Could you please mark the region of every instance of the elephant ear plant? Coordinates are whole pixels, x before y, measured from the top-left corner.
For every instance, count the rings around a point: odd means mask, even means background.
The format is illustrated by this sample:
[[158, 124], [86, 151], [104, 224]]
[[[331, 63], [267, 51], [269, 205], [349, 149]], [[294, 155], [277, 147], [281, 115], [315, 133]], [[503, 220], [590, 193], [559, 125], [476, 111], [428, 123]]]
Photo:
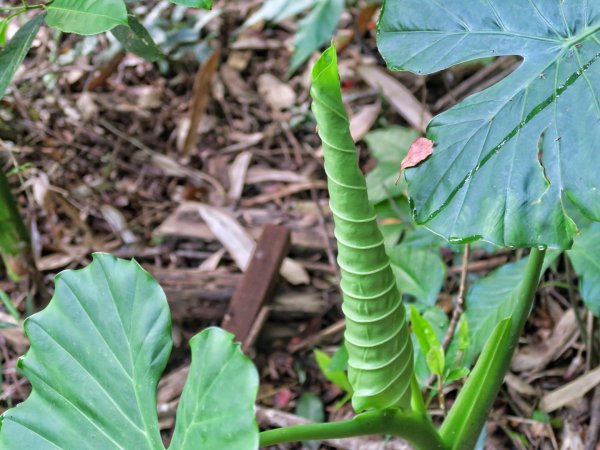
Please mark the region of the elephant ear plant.
[[[469, 450], [475, 447], [532, 307], [547, 248], [568, 249], [579, 229], [574, 216], [600, 222], [600, 194], [598, 190], [600, 104], [596, 90], [600, 88], [600, 5], [588, 0], [488, 0], [474, 3], [461, 0], [388, 0], [384, 5], [379, 25], [379, 48], [391, 68], [427, 73], [478, 58], [506, 55], [522, 55], [523, 63], [511, 76], [433, 119], [426, 135], [435, 144], [432, 157], [406, 172], [415, 220], [457, 244], [482, 239], [507, 247], [530, 248], [524, 277], [515, 288], [504, 316], [494, 328], [474, 367], [439, 429], [428, 415], [414, 374], [413, 351], [401, 297], [367, 194], [342, 100], [335, 48], [327, 49], [315, 65], [312, 78], [313, 110], [323, 145], [342, 276], [343, 310], [347, 320], [346, 342], [353, 407], [359, 415], [348, 421], [290, 427], [258, 433], [253, 408], [257, 387], [257, 372], [224, 331], [210, 328], [191, 340], [192, 367], [179, 407], [171, 449], [250, 449], [287, 442], [329, 439], [371, 434], [402, 436], [418, 450]], [[3, 414], [0, 441], [1, 449], [163, 449], [157, 423], [155, 388], [171, 347], [169, 315], [164, 295], [154, 280], [135, 263], [97, 254], [88, 269], [58, 275], [55, 297], [47, 309], [31, 317], [25, 325], [32, 347], [18, 365], [34, 386], [30, 399]]]

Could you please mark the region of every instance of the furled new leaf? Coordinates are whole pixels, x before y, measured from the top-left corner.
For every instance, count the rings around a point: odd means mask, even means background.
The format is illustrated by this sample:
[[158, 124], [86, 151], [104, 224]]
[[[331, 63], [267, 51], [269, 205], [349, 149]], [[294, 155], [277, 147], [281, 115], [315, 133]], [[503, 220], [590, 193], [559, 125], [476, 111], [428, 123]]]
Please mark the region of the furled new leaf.
[[592, 220], [600, 221], [600, 183], [597, 174], [600, 163], [600, 61], [600, 2], [585, 0], [491, 0], [472, 2], [461, 0], [387, 0], [379, 22], [378, 47], [391, 68], [425, 74], [478, 58], [514, 55], [523, 56], [523, 62], [513, 74], [485, 91], [474, 95], [432, 120], [427, 131], [427, 137], [435, 142], [434, 154], [418, 167], [405, 171], [416, 219], [452, 241], [466, 242], [481, 238], [504, 246], [568, 248], [576, 231], [575, 223], [567, 213], [567, 201]]
[[348, 363], [349, 379], [354, 390], [353, 405], [357, 411], [373, 408], [406, 407], [410, 405], [410, 388], [412, 372], [412, 347], [406, 321], [404, 308], [385, 249], [383, 237], [377, 226], [376, 215], [373, 207], [368, 201], [365, 179], [359, 168], [356, 150], [349, 129], [349, 124], [342, 100], [335, 49], [332, 47], [323, 53], [313, 69], [311, 93], [313, 100], [312, 108], [318, 124], [319, 133], [323, 146], [330, 198], [330, 205], [336, 226], [335, 233], [338, 244], [338, 261], [342, 274], [341, 288], [344, 300], [343, 307], [347, 325], [345, 336], [349, 359]]
[[27, 55], [44, 19], [44, 15], [37, 15], [18, 30], [10, 41], [4, 48], [0, 50], [0, 100], [4, 95], [6, 90], [17, 70]]
[[[89, 266], [81, 270], [64, 272], [57, 276], [55, 294], [48, 307], [25, 322], [25, 329], [32, 347], [19, 362], [19, 368], [32, 384], [32, 393], [24, 403], [5, 412], [1, 418], [0, 447], [4, 450], [55, 450], [59, 449], [104, 450], [164, 450], [158, 424], [156, 398], [157, 382], [166, 364], [172, 347], [170, 314], [164, 293], [155, 280], [134, 261], [121, 260], [105, 254], [97, 254]], [[192, 365], [179, 408], [174, 439], [170, 448], [174, 450], [207, 450], [217, 448], [231, 450], [256, 450], [258, 433], [253, 412], [258, 376], [251, 363], [232, 342], [232, 336], [219, 329], [208, 329], [192, 340]]]
[[119, 25], [127, 25], [127, 12], [125, 4], [123, 0], [53, 0], [47, 7], [47, 14], [46, 21], [49, 26], [53, 27], [65, 32], [75, 33], [83, 35], [91, 35], [108, 31]]

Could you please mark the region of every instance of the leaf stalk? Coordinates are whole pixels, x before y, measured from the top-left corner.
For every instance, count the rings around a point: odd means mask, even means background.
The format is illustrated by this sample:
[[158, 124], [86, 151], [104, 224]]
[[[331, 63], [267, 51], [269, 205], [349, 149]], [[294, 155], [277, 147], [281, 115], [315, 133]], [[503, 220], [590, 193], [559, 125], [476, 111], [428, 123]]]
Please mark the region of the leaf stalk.
[[448, 450], [437, 431], [426, 414], [415, 412], [406, 413], [395, 409], [386, 409], [367, 412], [356, 416], [353, 420], [325, 423], [300, 425], [265, 431], [260, 434], [260, 448], [283, 443], [313, 440], [322, 440], [337, 439], [376, 434], [394, 435], [406, 440], [418, 450]]

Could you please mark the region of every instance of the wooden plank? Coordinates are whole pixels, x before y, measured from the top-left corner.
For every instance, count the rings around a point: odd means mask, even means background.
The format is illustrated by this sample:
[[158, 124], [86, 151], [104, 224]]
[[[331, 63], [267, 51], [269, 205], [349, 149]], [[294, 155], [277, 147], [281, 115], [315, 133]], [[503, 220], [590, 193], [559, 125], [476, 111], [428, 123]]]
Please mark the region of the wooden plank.
[[290, 232], [287, 227], [274, 225], [266, 225], [256, 247], [249, 265], [230, 303], [221, 325], [225, 329], [233, 333], [239, 341], [245, 342], [249, 336], [256, 318], [260, 310], [271, 297], [281, 264], [289, 249], [290, 243]]

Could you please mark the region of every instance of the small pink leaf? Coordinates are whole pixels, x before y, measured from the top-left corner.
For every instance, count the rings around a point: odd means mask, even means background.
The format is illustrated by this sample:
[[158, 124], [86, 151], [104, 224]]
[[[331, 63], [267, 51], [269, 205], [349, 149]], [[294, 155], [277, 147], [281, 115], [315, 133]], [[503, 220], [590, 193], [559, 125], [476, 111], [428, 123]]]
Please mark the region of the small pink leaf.
[[410, 147], [407, 155], [404, 159], [401, 164], [401, 171], [407, 168], [415, 167], [416, 166], [428, 158], [433, 152], [434, 142], [426, 138], [418, 138]]

